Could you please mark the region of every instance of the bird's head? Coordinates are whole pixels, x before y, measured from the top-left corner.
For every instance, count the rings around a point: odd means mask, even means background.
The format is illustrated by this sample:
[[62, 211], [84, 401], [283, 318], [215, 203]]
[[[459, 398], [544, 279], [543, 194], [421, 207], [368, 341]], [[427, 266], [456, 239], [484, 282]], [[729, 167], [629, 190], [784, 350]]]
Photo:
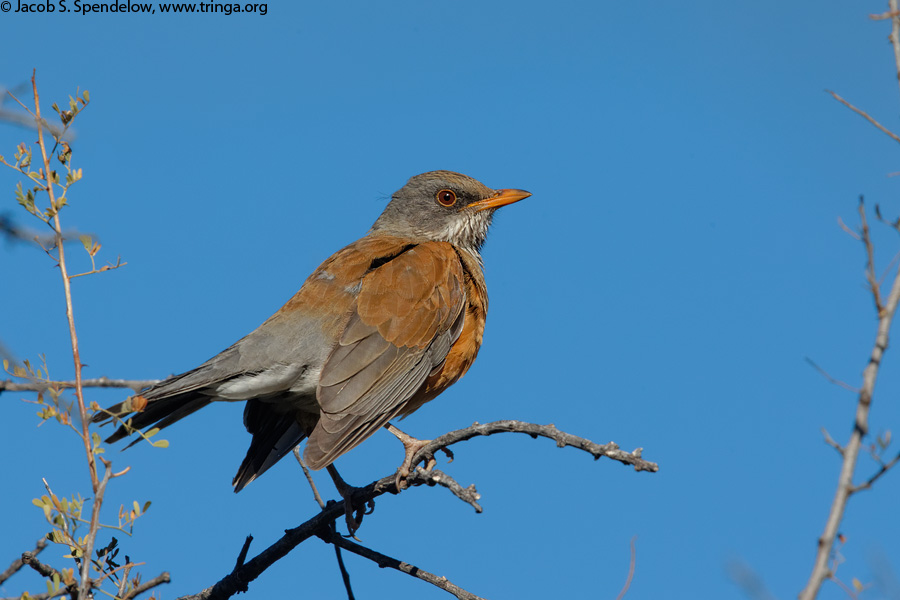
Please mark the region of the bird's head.
[[395, 193], [387, 207], [372, 227], [373, 233], [404, 237], [417, 241], [444, 241], [477, 253], [484, 242], [494, 212], [497, 208], [527, 198], [531, 193], [517, 189], [491, 189], [473, 178], [452, 171], [432, 171], [412, 177], [405, 186]]

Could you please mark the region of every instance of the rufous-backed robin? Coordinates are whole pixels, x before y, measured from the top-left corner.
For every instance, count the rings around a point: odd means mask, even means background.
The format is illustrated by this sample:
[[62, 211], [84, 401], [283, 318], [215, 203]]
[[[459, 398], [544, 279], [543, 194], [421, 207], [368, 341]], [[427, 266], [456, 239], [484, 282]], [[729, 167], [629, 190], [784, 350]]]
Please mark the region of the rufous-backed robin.
[[[394, 196], [366, 236], [333, 254], [308, 278], [296, 295], [252, 333], [193, 370], [165, 380], [94, 417], [97, 422], [115, 414], [124, 424], [105, 441], [114, 442], [140, 429], [166, 427], [215, 401], [245, 401], [244, 423], [253, 440], [232, 484], [238, 492], [308, 437], [304, 458], [312, 469], [324, 468], [396, 417], [412, 413], [462, 377], [474, 361], [481, 345], [488, 302], [480, 252], [495, 209], [531, 196], [519, 189], [491, 189], [470, 177], [450, 171], [434, 171], [414, 176]], [[413, 453], [419, 448], [405, 439], [407, 454], [401, 471], [408, 472]]]

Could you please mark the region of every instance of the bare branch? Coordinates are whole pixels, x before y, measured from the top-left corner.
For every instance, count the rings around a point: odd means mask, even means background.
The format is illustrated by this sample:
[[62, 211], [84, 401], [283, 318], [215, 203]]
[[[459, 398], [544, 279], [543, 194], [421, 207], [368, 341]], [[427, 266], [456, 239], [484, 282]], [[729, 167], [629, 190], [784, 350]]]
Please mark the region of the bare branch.
[[430, 470], [421, 467], [417, 467], [411, 477], [417, 481], [420, 479], [423, 484], [430, 486], [439, 485], [446, 488], [452, 492], [455, 496], [473, 507], [477, 513], [481, 513], [483, 509], [477, 502], [481, 497], [473, 484], [465, 488], [453, 478], [442, 471], [434, 469]]
[[804, 360], [831, 383], [854, 393], [859, 393], [859, 389], [855, 388], [844, 382], [833, 377], [816, 363], [808, 357], [804, 357]]
[[[517, 421], [497, 421], [485, 424], [477, 424], [437, 437], [421, 449], [413, 460], [414, 465], [430, 456], [441, 448], [476, 437], [509, 432], [525, 433], [534, 437], [545, 437], [555, 440], [558, 447], [571, 446], [589, 453], [596, 459], [605, 456], [634, 467], [638, 471], [658, 472], [658, 465], [644, 460], [640, 456], [640, 449], [630, 453], [619, 450], [618, 445], [612, 442], [602, 445], [561, 431], [551, 424], [545, 426]], [[296, 528], [287, 530], [282, 537], [254, 558], [234, 570], [212, 586], [194, 595], [184, 596], [178, 600], [225, 600], [240, 591], [246, 591], [247, 585], [272, 565], [310, 537], [326, 534], [335, 521], [345, 515], [344, 502], [329, 502], [321, 512]], [[353, 504], [363, 504], [386, 493], [395, 494], [399, 492], [396, 486], [396, 474], [392, 473], [353, 492]], [[427, 485], [431, 478], [421, 475], [422, 469], [416, 469], [406, 481], [410, 487]]]
[[[887, 349], [890, 328], [900, 297], [900, 269], [895, 276], [890, 293], [878, 315], [879, 319], [875, 341], [868, 363], [863, 373], [863, 385], [859, 392], [855, 422], [851, 437], [844, 449], [844, 457], [838, 484], [823, 534], [818, 541], [818, 548], [813, 570], [806, 586], [799, 596], [800, 600], [815, 600], [823, 582], [831, 576], [828, 560], [846, 508], [847, 501], [854, 489], [853, 478], [863, 437], [868, 433], [868, 419], [878, 372], [884, 353]], [[890, 0], [894, 4], [899, 0]]]
[[315, 500], [321, 509], [325, 509], [325, 504], [321, 497], [309, 471], [302, 459], [299, 449], [299, 446], [295, 446], [293, 453], [301, 468], [312, 490]]
[[[75, 381], [33, 381], [26, 383], [18, 383], [11, 380], [2, 380], [0, 384], [0, 394], [4, 391], [19, 392], [34, 392], [45, 391], [53, 387], [67, 389], [75, 387]], [[82, 387], [105, 388], [128, 388], [134, 391], [138, 392], [159, 382], [161, 380], [142, 380], [110, 379], [106, 377], [82, 380]]]
[[834, 448], [842, 457], [845, 455], [845, 451], [843, 447], [831, 437], [827, 430], [823, 427], [821, 430], [825, 439], [826, 444]]
[[36, 554], [31, 552], [24, 552], [21, 557], [22, 563], [29, 566], [37, 572], [43, 577], [53, 577], [54, 575], [62, 579], [62, 575], [57, 570], [50, 566], [40, 562], [36, 557]]
[[333, 544], [375, 562], [380, 568], [391, 568], [431, 584], [453, 595], [460, 600], [485, 600], [453, 584], [445, 577], [440, 577], [416, 567], [360, 545], [335, 533], [330, 535], [319, 535], [325, 542]]
[[866, 489], [870, 489], [873, 484], [899, 462], [900, 462], [900, 453], [887, 463], [883, 463], [877, 472], [865, 482], [855, 487], [851, 488], [850, 492], [853, 493]]
[[836, 93], [830, 90], [825, 90], [837, 100], [867, 120], [883, 132], [896, 141], [900, 143], [900, 136], [898, 136], [886, 128], [864, 111], [853, 105]]
[[[25, 564], [21, 556], [12, 562], [10, 566], [2, 573], [0, 573], [0, 585], [21, 569], [24, 564]], [[37, 542], [33, 551], [27, 554], [35, 557], [48, 546], [48, 542], [44, 539], [37, 540]]]
[[144, 583], [134, 588], [123, 596], [122, 596], [121, 600], [131, 600], [135, 598], [139, 595], [153, 588], [163, 584], [170, 583], [170, 576], [168, 572], [164, 572], [155, 578]]
[[845, 232], [858, 241], [861, 239], [858, 233], [854, 231], [846, 225], [839, 216], [837, 220], [839, 225]]
[[638, 448], [629, 453], [620, 449], [617, 443], [599, 444], [561, 431], [552, 424], [540, 425], [513, 420], [504, 420], [483, 424], [476, 423], [469, 427], [447, 433], [432, 440], [417, 453], [412, 462], [413, 466], [427, 458], [432, 458], [435, 452], [444, 447], [479, 436], [487, 436], [499, 433], [515, 432], [529, 435], [533, 438], [544, 437], [555, 440], [558, 447], [570, 446], [588, 452], [596, 459], [603, 456], [634, 467], [636, 471], [658, 472], [658, 465], [641, 459], [642, 449]]
[[867, 256], [866, 271], [866, 278], [876, 306], [877, 313], [880, 315], [883, 310], [883, 306], [880, 291], [880, 285], [875, 270], [874, 248], [871, 239], [870, 232], [866, 218], [864, 200], [861, 195], [858, 207], [861, 223], [861, 237], [865, 247]]
[[[315, 500], [321, 509], [325, 508], [325, 504], [321, 497], [309, 470], [303, 461], [299, 449], [298, 445], [293, 450], [294, 455], [302, 470], [313, 493]], [[349, 573], [344, 563], [340, 547], [336, 545], [334, 547], [336, 558], [339, 568], [344, 586], [348, 596], [348, 600], [356, 600], [353, 593]], [[332, 524], [332, 530], [334, 530], [334, 524]]]
[[616, 600], [622, 600], [630, 587], [634, 574], [636, 562], [636, 549], [635, 542], [637, 536], [633, 536], [630, 543], [630, 562], [628, 575], [625, 583]]

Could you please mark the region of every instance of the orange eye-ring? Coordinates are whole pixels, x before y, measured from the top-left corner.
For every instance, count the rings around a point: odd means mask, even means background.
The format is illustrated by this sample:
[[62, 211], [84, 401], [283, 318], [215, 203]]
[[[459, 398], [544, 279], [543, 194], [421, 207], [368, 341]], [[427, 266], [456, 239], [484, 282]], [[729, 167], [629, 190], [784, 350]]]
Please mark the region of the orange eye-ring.
[[451, 190], [447, 189], [443, 189], [436, 193], [436, 199], [441, 206], [449, 207], [453, 206], [457, 201], [457, 196], [455, 192]]

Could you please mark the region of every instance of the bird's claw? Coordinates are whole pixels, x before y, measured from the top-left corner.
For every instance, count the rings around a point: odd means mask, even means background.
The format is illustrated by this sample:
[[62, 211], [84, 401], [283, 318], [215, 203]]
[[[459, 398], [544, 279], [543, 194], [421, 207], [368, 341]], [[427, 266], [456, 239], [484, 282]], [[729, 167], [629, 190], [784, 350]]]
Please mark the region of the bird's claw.
[[349, 533], [344, 537], [350, 537], [357, 539], [355, 534], [361, 526], [364, 516], [373, 513], [375, 505], [374, 498], [362, 503], [354, 503], [354, 492], [360, 488], [350, 488], [346, 496], [342, 494], [344, 507], [345, 519]]
[[374, 499], [370, 499], [364, 502], [356, 503], [354, 500], [355, 494], [363, 489], [346, 483], [340, 476], [333, 465], [328, 465], [327, 470], [331, 476], [337, 490], [343, 500], [344, 506], [345, 520], [347, 524], [349, 537], [355, 538], [355, 532], [360, 528], [364, 516], [370, 514], [374, 511], [375, 504]]

